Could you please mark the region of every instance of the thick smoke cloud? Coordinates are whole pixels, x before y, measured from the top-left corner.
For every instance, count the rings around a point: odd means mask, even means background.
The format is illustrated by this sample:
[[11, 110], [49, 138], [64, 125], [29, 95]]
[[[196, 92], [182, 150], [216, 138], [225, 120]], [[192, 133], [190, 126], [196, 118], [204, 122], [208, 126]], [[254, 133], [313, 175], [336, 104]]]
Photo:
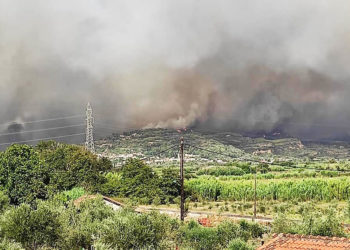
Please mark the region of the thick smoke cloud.
[[39, 119], [43, 117], [62, 116], [84, 112], [84, 105], [90, 100], [97, 114], [96, 120], [112, 123], [119, 127], [181, 127], [195, 125], [199, 127], [221, 129], [270, 132], [277, 128], [291, 135], [321, 138], [346, 134], [350, 127], [349, 99], [350, 89], [350, 5], [348, 0], [294, 0], [211, 1], [207, 0], [153, 1], [78, 0], [72, 1], [35, 0], [31, 1], [11, 0], [0, 0], [0, 121]]

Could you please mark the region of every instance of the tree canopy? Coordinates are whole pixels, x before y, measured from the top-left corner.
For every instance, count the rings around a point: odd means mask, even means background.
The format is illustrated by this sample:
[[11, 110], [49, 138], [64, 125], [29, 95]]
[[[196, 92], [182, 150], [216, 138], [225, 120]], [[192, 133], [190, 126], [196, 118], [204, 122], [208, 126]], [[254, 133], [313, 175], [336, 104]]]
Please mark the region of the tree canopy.
[[69, 190], [76, 186], [81, 186], [89, 190], [98, 190], [101, 185], [106, 182], [106, 178], [104, 177], [104, 173], [112, 168], [111, 162], [104, 158], [99, 159], [97, 156], [87, 151], [82, 147], [75, 145], [69, 145], [51, 141], [39, 143], [36, 147], [26, 145], [13, 145], [8, 147], [6, 151], [0, 154], [0, 183], [3, 189], [9, 196], [11, 203], [18, 204], [25, 202], [30, 203], [36, 199], [46, 199], [51, 195], [57, 192], [65, 190]]

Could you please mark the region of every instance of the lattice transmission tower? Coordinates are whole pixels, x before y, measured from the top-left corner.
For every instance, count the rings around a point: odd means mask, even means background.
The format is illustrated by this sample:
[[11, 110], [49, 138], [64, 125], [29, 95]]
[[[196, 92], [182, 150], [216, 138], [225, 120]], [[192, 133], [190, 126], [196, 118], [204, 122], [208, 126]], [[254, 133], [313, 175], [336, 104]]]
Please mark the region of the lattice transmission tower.
[[87, 104], [86, 113], [86, 137], [85, 148], [91, 152], [95, 153], [94, 141], [93, 136], [93, 125], [94, 121], [92, 108], [90, 104], [90, 103]]

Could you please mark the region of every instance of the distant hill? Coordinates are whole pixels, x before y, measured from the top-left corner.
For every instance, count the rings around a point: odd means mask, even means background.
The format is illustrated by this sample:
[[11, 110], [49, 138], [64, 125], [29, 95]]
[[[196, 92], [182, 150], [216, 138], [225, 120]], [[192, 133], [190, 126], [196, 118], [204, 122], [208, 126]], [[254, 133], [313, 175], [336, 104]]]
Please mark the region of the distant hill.
[[[97, 141], [96, 146], [97, 152], [102, 155], [110, 158], [115, 162], [119, 163], [130, 157], [147, 158], [153, 162], [167, 162], [170, 164], [176, 161], [178, 156], [178, 146], [181, 135], [185, 141], [186, 162], [224, 162], [233, 161], [235, 158], [239, 160], [265, 159], [269, 161], [274, 160], [323, 160], [332, 158], [339, 159], [349, 158], [350, 154], [349, 149], [349, 144], [344, 142], [325, 143], [317, 142], [303, 142], [296, 138], [280, 138], [276, 139], [258, 138], [251, 137], [231, 132], [221, 132], [190, 130], [180, 132], [170, 129], [146, 129], [127, 132], [121, 134], [117, 133]], [[174, 146], [175, 147], [166, 152], [158, 153]], [[217, 152], [223, 155], [217, 155], [209, 151]], [[199, 148], [206, 149], [207, 151], [197, 149]]]

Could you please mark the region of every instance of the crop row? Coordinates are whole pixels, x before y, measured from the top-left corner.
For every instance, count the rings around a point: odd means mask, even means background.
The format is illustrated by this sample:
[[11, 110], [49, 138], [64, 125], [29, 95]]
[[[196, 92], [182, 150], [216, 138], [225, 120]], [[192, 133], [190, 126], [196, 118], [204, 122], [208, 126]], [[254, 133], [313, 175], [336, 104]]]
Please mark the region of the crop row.
[[[340, 200], [348, 200], [350, 197], [350, 178], [343, 177], [339, 178], [314, 178], [298, 179], [276, 180], [270, 180], [258, 181], [257, 186], [257, 199], [274, 200], [296, 200], [305, 201], [309, 200], [328, 201], [335, 199]], [[246, 200], [250, 201], [254, 199], [254, 180], [248, 180], [226, 181], [221, 181], [214, 178], [207, 178], [201, 177], [199, 178], [191, 179], [186, 182], [186, 190], [192, 197], [196, 197], [208, 200]]]

